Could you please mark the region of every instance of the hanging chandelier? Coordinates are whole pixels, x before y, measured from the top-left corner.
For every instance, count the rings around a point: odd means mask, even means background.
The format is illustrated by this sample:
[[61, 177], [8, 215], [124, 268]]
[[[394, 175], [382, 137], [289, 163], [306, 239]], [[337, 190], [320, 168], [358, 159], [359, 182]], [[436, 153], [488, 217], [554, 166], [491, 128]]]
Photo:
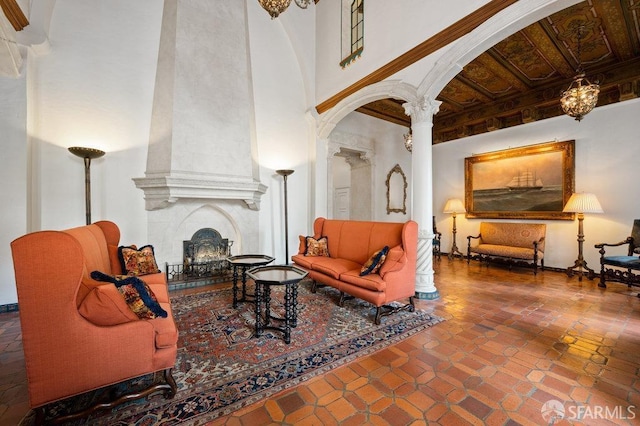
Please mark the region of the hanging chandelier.
[[590, 83], [585, 74], [581, 61], [581, 44], [582, 32], [584, 27], [582, 25], [578, 28], [577, 39], [577, 59], [578, 63], [577, 74], [572, 81], [568, 89], [563, 92], [560, 100], [563, 111], [568, 115], [575, 118], [578, 122], [596, 106], [600, 89], [599, 85], [595, 83]]
[[404, 134], [404, 145], [406, 149], [410, 152], [412, 152], [412, 133], [411, 129], [410, 129], [408, 134]]
[[[259, 4], [268, 12], [272, 19], [276, 18], [287, 9], [291, 2], [291, 0], [258, 0]], [[294, 0], [297, 6], [305, 10], [312, 1], [313, 0]]]

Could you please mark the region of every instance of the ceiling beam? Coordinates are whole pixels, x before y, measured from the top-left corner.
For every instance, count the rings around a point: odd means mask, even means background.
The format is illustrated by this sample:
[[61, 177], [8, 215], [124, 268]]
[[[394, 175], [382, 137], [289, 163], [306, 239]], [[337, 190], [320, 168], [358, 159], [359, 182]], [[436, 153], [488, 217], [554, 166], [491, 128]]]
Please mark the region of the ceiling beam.
[[497, 13], [517, 2], [517, 0], [492, 0], [486, 4], [470, 14], [441, 31], [375, 71], [316, 106], [316, 110], [321, 114], [335, 106], [338, 102], [365, 87], [383, 80], [404, 69], [472, 31]]
[[20, 31], [30, 23], [22, 11], [16, 0], [0, 0], [0, 5], [5, 15], [16, 31]]

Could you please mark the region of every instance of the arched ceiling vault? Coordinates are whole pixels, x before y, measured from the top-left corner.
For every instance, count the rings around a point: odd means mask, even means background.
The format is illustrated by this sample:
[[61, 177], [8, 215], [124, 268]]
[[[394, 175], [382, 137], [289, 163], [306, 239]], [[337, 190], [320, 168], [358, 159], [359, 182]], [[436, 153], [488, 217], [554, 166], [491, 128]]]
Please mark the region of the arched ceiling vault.
[[[519, 31], [496, 44], [466, 65], [459, 74], [448, 83], [436, 99], [442, 102], [439, 113], [434, 117], [433, 140], [438, 143], [557, 116], [563, 114], [559, 102], [561, 92], [569, 86], [578, 66], [577, 29], [582, 25], [581, 61], [589, 79], [598, 81], [601, 87], [598, 107], [638, 97], [640, 90], [640, 3], [632, 0], [588, 0], [553, 14]], [[374, 101], [360, 107], [356, 111], [405, 126], [410, 126], [410, 118], [406, 116], [400, 100], [388, 98]]]

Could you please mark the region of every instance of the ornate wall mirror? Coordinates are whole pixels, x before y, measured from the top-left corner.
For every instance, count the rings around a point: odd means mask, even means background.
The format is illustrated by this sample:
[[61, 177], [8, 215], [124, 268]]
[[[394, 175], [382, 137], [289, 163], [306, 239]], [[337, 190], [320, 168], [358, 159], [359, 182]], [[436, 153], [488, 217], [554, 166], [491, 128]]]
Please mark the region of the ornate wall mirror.
[[400, 166], [397, 163], [390, 171], [387, 176], [386, 182], [387, 190], [387, 214], [394, 213], [401, 213], [406, 214], [407, 181], [404, 173]]

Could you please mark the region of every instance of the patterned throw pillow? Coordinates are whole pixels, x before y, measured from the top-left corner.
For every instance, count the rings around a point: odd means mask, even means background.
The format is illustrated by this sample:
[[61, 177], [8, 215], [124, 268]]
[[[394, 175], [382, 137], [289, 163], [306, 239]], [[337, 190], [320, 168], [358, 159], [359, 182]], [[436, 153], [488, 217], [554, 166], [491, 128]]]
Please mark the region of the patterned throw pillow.
[[328, 245], [328, 241], [327, 237], [322, 237], [318, 239], [309, 236], [305, 238], [307, 247], [306, 249], [305, 256], [322, 256], [329, 257]]
[[165, 318], [169, 315], [159, 304], [155, 295], [147, 284], [139, 278], [134, 276], [121, 276], [113, 277], [98, 271], [93, 271], [90, 276], [95, 280], [109, 282], [113, 283], [124, 298], [128, 306], [136, 315], [139, 319], [151, 319], [159, 317]]
[[120, 246], [118, 249], [118, 253], [123, 271], [126, 275], [135, 276], [150, 274], [154, 274], [160, 272], [155, 259], [153, 246], [149, 245], [146, 245], [137, 250], [135, 246]]
[[118, 290], [123, 296], [130, 309], [141, 319], [152, 319], [158, 317], [167, 318], [167, 313], [159, 304], [156, 297], [147, 284], [140, 280], [139, 282], [117, 286]]
[[389, 249], [388, 245], [381, 249], [375, 252], [366, 262], [361, 269], [360, 276], [364, 276], [373, 273], [377, 273], [380, 268], [384, 262]]

